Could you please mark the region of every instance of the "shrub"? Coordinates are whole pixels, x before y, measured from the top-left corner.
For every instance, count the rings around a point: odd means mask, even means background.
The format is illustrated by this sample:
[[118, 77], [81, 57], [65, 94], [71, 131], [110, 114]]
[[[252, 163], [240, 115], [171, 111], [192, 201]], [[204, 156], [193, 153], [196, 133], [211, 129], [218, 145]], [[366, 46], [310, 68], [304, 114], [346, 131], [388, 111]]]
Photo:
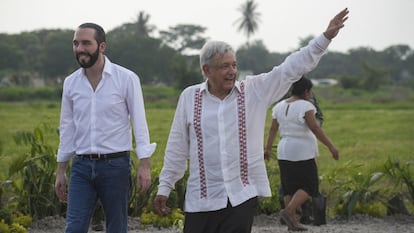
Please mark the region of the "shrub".
[[17, 145], [28, 145], [31, 147], [29, 153], [22, 154], [15, 157], [10, 165], [9, 172], [10, 176], [18, 175], [14, 182], [14, 192], [19, 194], [16, 198], [18, 208], [17, 211], [39, 218], [60, 214], [62, 210], [54, 191], [54, 184], [56, 165], [56, 148], [48, 144], [48, 137], [57, 136], [57, 130], [50, 128], [47, 124], [43, 124], [43, 127], [37, 127], [31, 132], [18, 132], [14, 138]]
[[0, 96], [0, 101], [20, 101], [31, 100], [29, 101], [38, 100], [60, 100], [62, 92], [62, 87], [46, 87], [36, 88], [30, 87], [14, 86], [9, 87], [1, 87]]
[[404, 164], [399, 161], [400, 160], [388, 158], [384, 166], [384, 171], [386, 175], [394, 181], [396, 187], [398, 187], [401, 189], [405, 186], [407, 189], [410, 196], [411, 201], [414, 205], [414, 176], [413, 174], [414, 172], [411, 161], [407, 162]]
[[6, 223], [5, 223], [4, 219], [1, 219], [0, 222], [0, 232], [3, 233], [8, 233], [10, 232], [9, 225]]
[[25, 215], [17, 214], [19, 215], [13, 215], [12, 218], [13, 223], [16, 223], [22, 225], [22, 226], [27, 228], [27, 227], [31, 226], [32, 222], [32, 217]]
[[17, 223], [12, 223], [12, 225], [10, 227], [10, 233], [28, 233], [28, 232], [25, 227], [24, 227], [21, 225]]
[[143, 213], [141, 216], [141, 222], [145, 228], [145, 225], [152, 225], [156, 227], [161, 227], [166, 228], [176, 225], [174, 224], [180, 225], [180, 220], [182, 221], [184, 220], [184, 216], [180, 208], [176, 208], [171, 211], [171, 213], [165, 216], [160, 216], [152, 212]]

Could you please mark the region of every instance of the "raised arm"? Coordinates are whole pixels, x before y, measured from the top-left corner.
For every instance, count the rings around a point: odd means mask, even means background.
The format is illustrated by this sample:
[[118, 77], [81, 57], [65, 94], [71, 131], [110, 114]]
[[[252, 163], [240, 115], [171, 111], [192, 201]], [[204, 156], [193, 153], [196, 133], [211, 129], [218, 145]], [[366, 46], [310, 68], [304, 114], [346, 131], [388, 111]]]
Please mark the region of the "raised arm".
[[331, 19], [327, 28], [324, 33], [323, 33], [326, 38], [330, 40], [334, 38], [338, 33], [340, 30], [340, 29], [344, 27], [344, 22], [348, 19], [348, 15], [349, 11], [346, 7], [345, 9], [338, 13], [335, 17]]

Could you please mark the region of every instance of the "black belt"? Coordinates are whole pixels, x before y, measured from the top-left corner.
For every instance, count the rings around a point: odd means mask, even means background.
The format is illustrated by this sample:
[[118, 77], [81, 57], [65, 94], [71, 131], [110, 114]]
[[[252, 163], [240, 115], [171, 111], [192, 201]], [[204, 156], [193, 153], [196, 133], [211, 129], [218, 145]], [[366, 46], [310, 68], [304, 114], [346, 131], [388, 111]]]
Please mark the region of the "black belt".
[[123, 151], [121, 152], [111, 153], [103, 154], [97, 153], [99, 154], [80, 154], [76, 155], [82, 158], [93, 160], [102, 160], [114, 158], [117, 158], [125, 156], [129, 156], [130, 152], [128, 151]]

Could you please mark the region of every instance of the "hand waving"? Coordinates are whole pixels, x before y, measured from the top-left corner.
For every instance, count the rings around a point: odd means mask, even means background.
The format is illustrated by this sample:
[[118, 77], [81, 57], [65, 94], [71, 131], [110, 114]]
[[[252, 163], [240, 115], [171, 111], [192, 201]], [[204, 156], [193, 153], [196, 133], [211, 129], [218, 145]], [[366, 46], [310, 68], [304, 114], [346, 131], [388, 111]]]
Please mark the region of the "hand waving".
[[324, 33], [325, 37], [329, 39], [330, 40], [334, 38], [338, 33], [340, 29], [344, 27], [344, 22], [348, 19], [348, 15], [349, 11], [348, 8], [345, 8], [345, 9], [338, 13], [334, 18], [330, 20], [329, 24], [325, 32]]

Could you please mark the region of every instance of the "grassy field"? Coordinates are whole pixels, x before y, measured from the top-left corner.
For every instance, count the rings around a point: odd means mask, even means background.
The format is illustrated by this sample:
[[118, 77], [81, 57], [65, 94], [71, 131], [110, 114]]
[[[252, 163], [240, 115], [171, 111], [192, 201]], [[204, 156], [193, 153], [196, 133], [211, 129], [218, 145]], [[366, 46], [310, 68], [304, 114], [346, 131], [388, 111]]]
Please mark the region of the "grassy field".
[[[321, 172], [331, 167], [340, 165], [351, 160], [357, 163], [363, 164], [365, 170], [375, 169], [383, 164], [388, 157], [397, 158], [403, 161], [413, 160], [414, 142], [414, 122], [412, 121], [414, 113], [414, 103], [373, 104], [363, 103], [343, 104], [323, 103], [322, 106], [325, 117], [325, 121], [323, 127], [325, 131], [340, 151], [340, 161], [334, 161], [324, 146], [320, 146], [320, 157], [318, 161]], [[13, 140], [13, 136], [19, 131], [31, 131], [45, 123], [58, 129], [60, 104], [56, 102], [19, 103], [0, 103], [0, 140], [2, 147], [0, 162], [0, 174], [7, 170], [7, 163], [12, 156], [21, 153], [28, 153], [28, 148], [16, 145]], [[157, 142], [158, 146], [153, 161], [153, 166], [161, 166], [163, 154], [174, 112], [174, 107], [159, 108], [157, 104], [148, 104], [146, 111], [152, 141]], [[58, 137], [50, 138], [52, 145], [58, 146]], [[267, 129], [270, 122], [270, 117], [268, 113]]]
[[[56, 102], [38, 102], [34, 103], [26, 102], [16, 102], [12, 103], [8, 102], [0, 102], [0, 178], [4, 176], [11, 158], [15, 155], [29, 152], [29, 148], [24, 146], [17, 146], [13, 138], [17, 132], [26, 131], [32, 131], [36, 127], [42, 127], [46, 122], [50, 127], [58, 129], [59, 125], [60, 109], [60, 103]], [[174, 109], [170, 106], [163, 108], [158, 108], [158, 104], [154, 104], [146, 109], [149, 128], [151, 135], [151, 141], [157, 143], [158, 145], [153, 161], [153, 165], [161, 164], [162, 153], [163, 153], [174, 113]], [[57, 136], [48, 139], [53, 140], [49, 143], [57, 148], [59, 141]]]
[[[411, 119], [414, 113], [414, 107], [406, 108], [390, 108], [390, 106], [384, 106], [378, 105], [369, 109], [352, 108], [336, 109], [332, 109], [328, 108], [324, 111], [326, 118], [323, 128], [334, 142], [340, 151], [341, 161], [353, 160], [363, 162], [369, 168], [379, 165], [388, 157], [399, 158], [403, 160], [413, 159], [414, 139], [414, 124]], [[324, 147], [320, 147], [322, 152], [322, 161], [328, 153]]]
[[[329, 196], [329, 214], [334, 214], [334, 207], [344, 193], [343, 188], [355, 183], [357, 186], [360, 181], [354, 179], [357, 174], [361, 174], [365, 177], [370, 177], [373, 172], [381, 171], [388, 158], [396, 159], [403, 163], [414, 160], [414, 125], [412, 121], [414, 113], [414, 102], [399, 102], [378, 104], [373, 104], [369, 102], [347, 103], [333, 103], [321, 100], [320, 104], [325, 118], [323, 128], [339, 150], [341, 155], [339, 161], [333, 160], [327, 149], [320, 143], [320, 156], [317, 160], [319, 173], [322, 179], [320, 187], [321, 191]], [[12, 159], [23, 153], [30, 153], [30, 148], [26, 146], [16, 145], [13, 138], [19, 131], [32, 131], [37, 127], [41, 127], [45, 124], [52, 128], [59, 128], [60, 102], [0, 102], [0, 181], [6, 179]], [[151, 160], [153, 172], [157, 173], [162, 165], [164, 151], [175, 109], [175, 101], [162, 101], [146, 103], [147, 119], [150, 131], [151, 141], [157, 143], [157, 149]], [[274, 197], [264, 200], [275, 204], [279, 185], [278, 169], [275, 150], [273, 156], [267, 164], [268, 173]], [[382, 194], [391, 193], [388, 196], [398, 193], [401, 188], [395, 190], [395, 184], [381, 182], [379, 186]], [[54, 134], [47, 137], [47, 144], [57, 149], [58, 145], [58, 135]], [[270, 109], [269, 110], [264, 138], [266, 142], [268, 128], [271, 122]], [[409, 203], [408, 208], [414, 211], [414, 206]], [[341, 187], [342, 192], [334, 191]], [[375, 212], [384, 213], [384, 209]]]

